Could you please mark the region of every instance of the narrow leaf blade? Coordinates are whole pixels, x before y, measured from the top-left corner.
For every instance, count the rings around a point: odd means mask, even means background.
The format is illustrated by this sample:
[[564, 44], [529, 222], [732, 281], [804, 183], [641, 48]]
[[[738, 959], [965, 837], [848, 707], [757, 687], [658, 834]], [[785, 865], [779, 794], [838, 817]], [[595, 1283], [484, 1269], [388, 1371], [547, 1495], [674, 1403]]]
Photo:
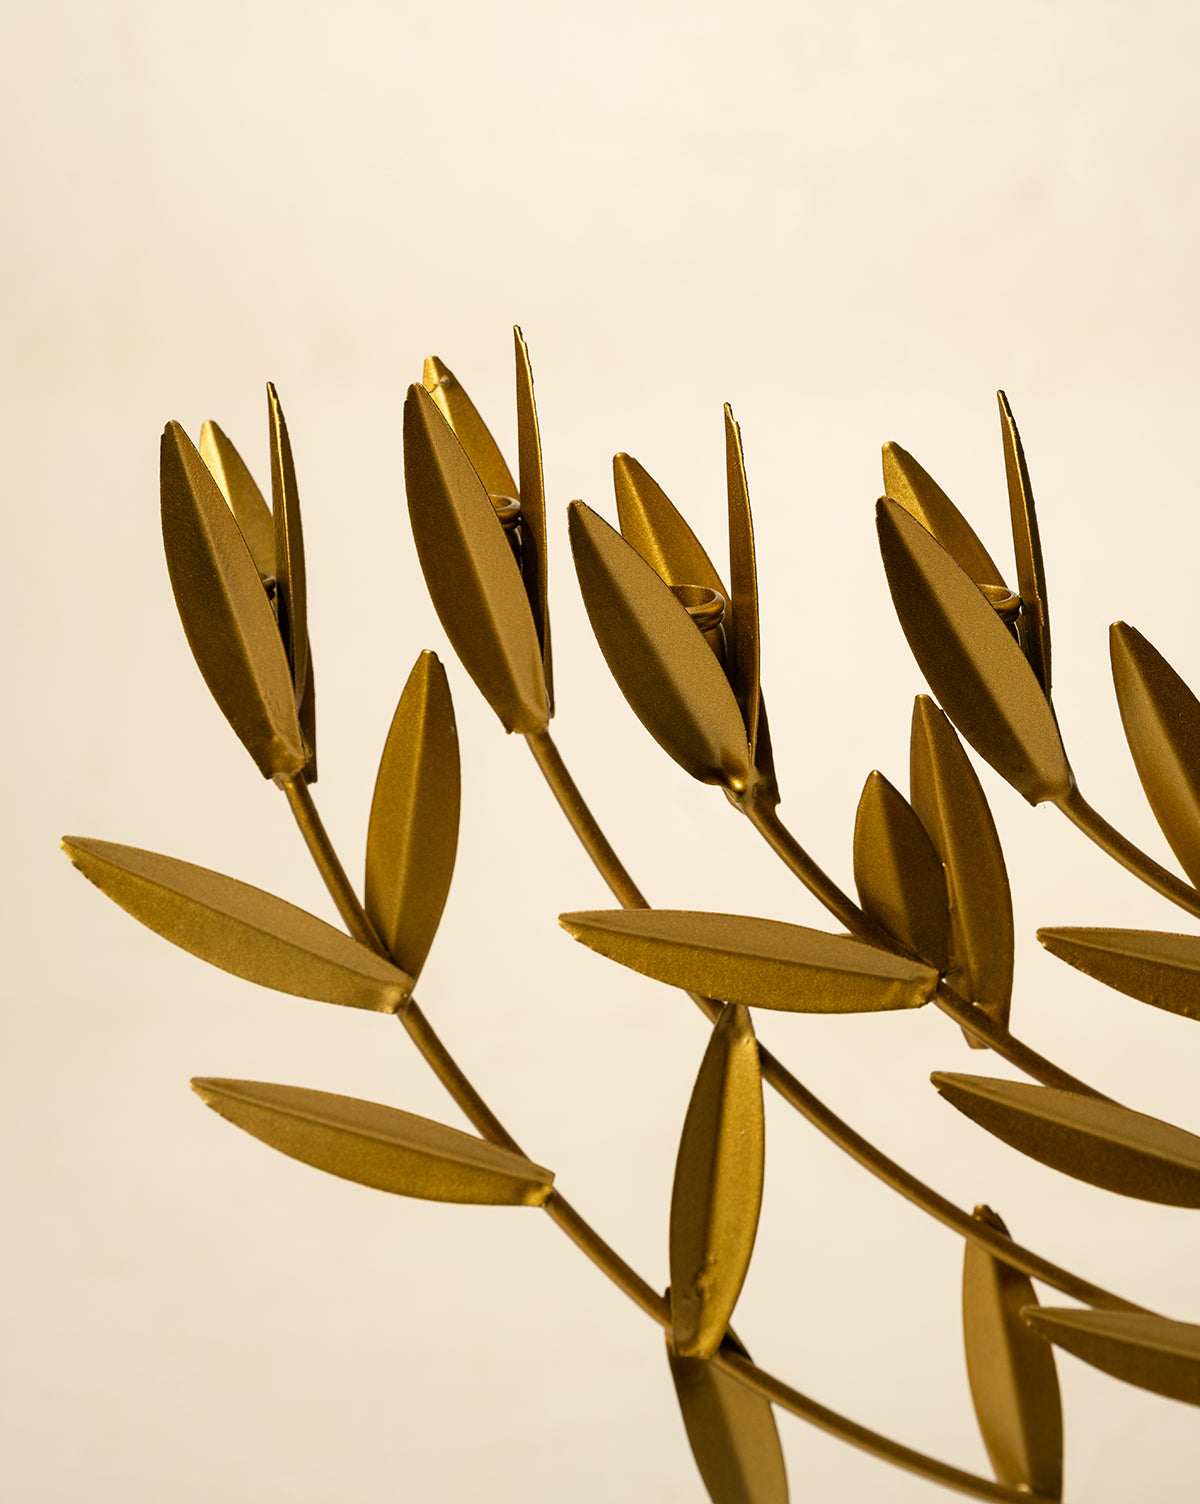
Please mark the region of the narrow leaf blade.
[[436, 357], [429, 357], [425, 362], [423, 384], [450, 426], [487, 493], [507, 498], [518, 499], [518, 488], [496, 442], [465, 389], [445, 364]]
[[1000, 586], [1004, 577], [973, 529], [945, 492], [912, 455], [895, 442], [883, 445], [883, 475], [885, 495], [898, 503], [924, 527], [946, 550], [975, 584]]
[[399, 1010], [414, 985], [410, 977], [338, 929], [273, 895], [213, 871], [163, 855], [93, 839], [65, 837], [62, 848], [81, 873], [141, 923], [179, 947], [222, 970], [279, 991], [326, 1002], [390, 1013]]
[[548, 591], [548, 560], [542, 451], [528, 348], [519, 327], [514, 327], [516, 366], [516, 398], [521, 519], [521, 572], [540, 644], [548, 706], [553, 714], [553, 686]]
[[699, 912], [654, 909], [639, 911], [596, 911], [561, 914], [558, 922], [574, 937], [589, 948], [633, 970], [666, 983], [732, 1002], [791, 1012], [840, 1013], [887, 1010], [921, 1006], [931, 998], [939, 980], [935, 969], [844, 937], [763, 918]]
[[1044, 947], [1061, 960], [1106, 985], [1146, 1003], [1184, 1017], [1200, 1019], [1200, 936], [1113, 928], [1060, 928], [1039, 928], [1037, 936]]
[[307, 682], [308, 661], [307, 588], [298, 490], [292, 453], [286, 422], [274, 385], [267, 383], [271, 460], [278, 620], [291, 671], [297, 705], [303, 701]]
[[937, 1072], [930, 1077], [942, 1096], [983, 1128], [1027, 1156], [1085, 1182], [1138, 1199], [1179, 1206], [1200, 1207], [1200, 1138], [1172, 1125], [1113, 1103], [1046, 1087], [1009, 1081]]
[[271, 512], [259, 488], [237, 450], [219, 426], [211, 420], [203, 424], [198, 449], [232, 511], [261, 576], [273, 578], [275, 574], [274, 525]]
[[860, 900], [866, 913], [922, 960], [940, 972], [946, 969], [949, 952], [949, 912], [946, 881], [941, 859], [913, 809], [883, 775], [876, 771], [867, 778], [857, 809], [853, 845], [854, 876]]
[[1018, 627], [1020, 645], [1049, 702], [1051, 695], [1051, 646], [1044, 566], [1033, 494], [1022, 442], [1006, 396], [1001, 390], [998, 397], [1011, 521], [1021, 606]]
[[417, 661], [400, 698], [383, 751], [370, 814], [366, 856], [365, 906], [376, 930], [397, 965], [414, 978], [419, 975], [439, 925], [452, 878], [457, 846], [460, 806], [460, 765], [456, 726], [446, 673], [435, 655], [425, 651]]
[[223, 1117], [280, 1152], [329, 1173], [375, 1189], [428, 1200], [477, 1204], [541, 1206], [550, 1194], [554, 1174], [519, 1155], [439, 1123], [381, 1104], [309, 1089], [257, 1082], [196, 1078], [191, 1085], [205, 1103]]
[[675, 1168], [670, 1215], [670, 1253], [672, 1332], [675, 1350], [685, 1357], [710, 1358], [724, 1336], [748, 1268], [754, 1244], [762, 1198], [764, 1162], [764, 1128], [761, 1077], [757, 1045], [749, 1014], [743, 1006], [727, 1004], [713, 1030], [697, 1077], [685, 1119]]
[[668, 586], [691, 585], [714, 590], [727, 600], [730, 594], [693, 531], [659, 485], [635, 458], [620, 452], [613, 460], [614, 484], [621, 533]]
[[1193, 1405], [1200, 1405], [1200, 1327], [1148, 1313], [1036, 1307], [1023, 1311], [1024, 1318], [1039, 1336], [1099, 1369], [1135, 1386]]
[[730, 566], [729, 678], [737, 701], [742, 710], [751, 760], [755, 762], [758, 731], [760, 696], [759, 682], [760, 670], [758, 591], [753, 526], [740, 429], [729, 406], [724, 407]]

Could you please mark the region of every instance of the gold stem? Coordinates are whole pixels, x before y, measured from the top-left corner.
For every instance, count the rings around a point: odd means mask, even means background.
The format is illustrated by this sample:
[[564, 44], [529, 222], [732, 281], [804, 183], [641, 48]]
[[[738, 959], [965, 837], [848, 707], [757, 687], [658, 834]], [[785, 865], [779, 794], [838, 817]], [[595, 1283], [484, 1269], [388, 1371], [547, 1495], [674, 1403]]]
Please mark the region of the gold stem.
[[1056, 804], [1062, 813], [1104, 851], [1151, 888], [1195, 917], [1200, 918], [1200, 893], [1167, 870], [1127, 839], [1089, 805], [1075, 786]]
[[381, 956], [391, 959], [361, 904], [338, 857], [313, 801], [309, 786], [301, 774], [280, 783], [306, 845], [342, 919], [353, 936]]

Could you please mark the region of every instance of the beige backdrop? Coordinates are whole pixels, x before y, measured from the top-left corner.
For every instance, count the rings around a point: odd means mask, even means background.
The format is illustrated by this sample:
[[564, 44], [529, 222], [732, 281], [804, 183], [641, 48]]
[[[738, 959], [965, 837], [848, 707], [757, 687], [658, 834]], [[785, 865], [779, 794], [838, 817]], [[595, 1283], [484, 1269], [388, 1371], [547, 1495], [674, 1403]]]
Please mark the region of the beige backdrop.
[[[218, 418], [262, 474], [268, 377], [285, 401], [301, 478], [321, 705], [320, 809], [357, 872], [375, 764], [404, 675], [425, 645], [448, 658], [466, 761], [460, 872], [421, 989], [423, 1005], [521, 1141], [654, 1284], [666, 1284], [665, 1223], [675, 1145], [705, 1029], [681, 997], [590, 957], [556, 929], [555, 913], [608, 901], [532, 772], [450, 656], [415, 567], [403, 503], [398, 421], [405, 387], [434, 350], [460, 374], [512, 453], [510, 325], [522, 323], [536, 362], [551, 508], [560, 745], [653, 902], [824, 920], [717, 792], [691, 784], [641, 731], [607, 678], [576, 594], [560, 509], [574, 495], [611, 512], [610, 454], [638, 454], [719, 551], [723, 507], [722, 400], [741, 417], [760, 537], [766, 684], [790, 823], [845, 883], [855, 800], [871, 767], [905, 782], [908, 709], [922, 683], [893, 620], [872, 534], [881, 440], [907, 444], [973, 516], [993, 553], [1009, 558], [994, 388], [1005, 386], [1020, 420], [1042, 510], [1062, 727], [1083, 788], [1111, 819], [1163, 855], [1122, 739], [1107, 668], [1106, 624], [1124, 616], [1200, 683], [1195, 580], [1197, 9], [1189, 3], [751, 3], [468, 4], [9, 0], [2, 10], [5, 203], [8, 769], [5, 1233], [2, 1494], [38, 1504], [334, 1504], [339, 1501], [694, 1501], [701, 1497], [656, 1331], [536, 1214], [448, 1207], [378, 1196], [283, 1159], [217, 1121], [186, 1088], [193, 1073], [278, 1080], [369, 1096], [459, 1122], [394, 1023], [256, 990], [174, 950], [110, 906], [55, 850], [64, 830], [169, 851], [330, 912], [278, 795], [262, 781], [209, 700], [177, 624], [157, 538], [157, 437], [164, 420]], [[736, 1320], [757, 1359], [830, 1406], [963, 1466], [986, 1470], [965, 1386], [958, 1327], [960, 1246], [772, 1102], [761, 1244]], [[1020, 1160], [940, 1102], [926, 1080], [936, 1067], [1006, 1074], [932, 1012], [865, 1020], [763, 1018], [761, 1033], [831, 1105], [962, 1204], [990, 1201], [1025, 1242], [1134, 1298], [1198, 1321], [1196, 1214], [1115, 1199]], [[1038, 950], [1037, 923], [1186, 925], [1046, 809], [1033, 810], [984, 770], [1008, 849], [1021, 936], [1014, 1029], [1128, 1103], [1196, 1127], [1197, 1026], [1094, 987]], [[1126, 1388], [1063, 1357], [1069, 1498], [1190, 1500], [1200, 1453], [1196, 1411]], [[921, 1501], [936, 1490], [780, 1417], [796, 1499]]]

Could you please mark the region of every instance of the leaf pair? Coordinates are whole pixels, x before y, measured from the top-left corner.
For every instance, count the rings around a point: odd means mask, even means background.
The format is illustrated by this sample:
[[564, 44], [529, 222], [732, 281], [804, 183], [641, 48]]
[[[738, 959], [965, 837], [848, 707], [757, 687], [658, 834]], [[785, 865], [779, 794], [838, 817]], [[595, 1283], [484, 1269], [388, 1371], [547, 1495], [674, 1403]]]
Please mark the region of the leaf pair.
[[[528, 353], [520, 329], [515, 329], [520, 486], [516, 486], [491, 435], [462, 387], [438, 360], [427, 362], [424, 386], [413, 384], [406, 398], [404, 416], [405, 480], [411, 524], [418, 555], [434, 607], [464, 667], [509, 732], [534, 733], [545, 729], [553, 711], [546, 576], [545, 510], [540, 446]], [[517, 521], [511, 503], [519, 498], [519, 565], [507, 540], [492, 497]]]

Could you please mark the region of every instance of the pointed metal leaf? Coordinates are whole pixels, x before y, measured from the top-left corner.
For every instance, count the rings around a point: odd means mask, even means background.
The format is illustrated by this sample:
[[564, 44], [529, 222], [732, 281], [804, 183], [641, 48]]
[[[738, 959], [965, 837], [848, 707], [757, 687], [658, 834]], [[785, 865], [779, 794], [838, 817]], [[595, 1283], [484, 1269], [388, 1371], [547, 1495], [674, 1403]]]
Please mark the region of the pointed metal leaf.
[[518, 488], [497, 444], [466, 391], [449, 368], [437, 357], [428, 357], [425, 362], [423, 384], [442, 413], [458, 440], [487, 493], [515, 499], [519, 497]]
[[147, 927], [188, 952], [221, 969], [274, 990], [326, 1002], [390, 1013], [398, 1011], [412, 989], [413, 979], [337, 928], [269, 893], [213, 871], [164, 855], [92, 839], [65, 837], [62, 847], [75, 866], [111, 899]]
[[1156, 1007], [1189, 1018], [1200, 1019], [1200, 936], [1126, 929], [1054, 927], [1038, 929], [1040, 943], [1056, 957], [1106, 985]]
[[386, 1192], [437, 1201], [480, 1204], [541, 1206], [550, 1194], [554, 1174], [510, 1151], [434, 1121], [376, 1103], [315, 1090], [258, 1082], [197, 1078], [190, 1084], [207, 1106], [243, 1130], [281, 1152], [331, 1174]]
[[161, 446], [162, 535], [171, 583], [187, 639], [205, 681], [231, 726], [266, 777], [294, 777], [308, 759], [299, 725], [292, 680], [277, 624], [258, 572], [230, 508], [204, 462], [178, 423], [167, 424]]
[[761, 1077], [757, 1045], [748, 1011], [737, 1004], [727, 1004], [714, 1028], [695, 1083], [684, 1124], [674, 1174], [670, 1219], [671, 1310], [674, 1348], [685, 1357], [710, 1358], [722, 1341], [745, 1277], [754, 1245], [762, 1197], [764, 1157], [764, 1128]]
[[[704, 1359], [682, 1357], [673, 1350], [668, 1338], [667, 1351], [680, 1408], [695, 1461], [713, 1504], [788, 1504], [789, 1495], [784, 1460], [771, 1403]], [[748, 1359], [748, 1352], [732, 1333], [727, 1334], [721, 1348]]]
[[237, 521], [255, 564], [261, 576], [273, 578], [275, 574], [275, 547], [273, 518], [260, 490], [235, 447], [217, 424], [210, 420], [203, 424], [198, 450], [220, 488]]
[[1170, 1124], [1113, 1103], [1052, 1088], [1010, 1081], [936, 1072], [930, 1078], [943, 1097], [972, 1120], [1020, 1152], [1073, 1177], [1108, 1190], [1139, 1199], [1178, 1206], [1200, 1207], [1200, 1138]]
[[758, 730], [760, 697], [759, 680], [759, 610], [753, 527], [740, 430], [729, 406], [724, 407], [730, 566], [730, 621], [726, 635], [731, 639], [728, 660], [730, 682], [743, 715], [751, 761], [755, 761]]
[[658, 484], [637, 460], [620, 452], [612, 461], [620, 532], [667, 585], [692, 585], [714, 590], [728, 600], [730, 594], [696, 536]]
[[548, 705], [553, 714], [553, 690], [548, 591], [548, 562], [542, 453], [534, 393], [533, 377], [527, 345], [519, 327], [514, 327], [516, 366], [516, 397], [521, 515], [521, 571], [540, 644]]
[[[1006, 1028], [1010, 1015], [1015, 943], [1012, 899], [1003, 854], [995, 824], [977, 775], [945, 715], [927, 696], [915, 697], [910, 744], [910, 784], [912, 805], [943, 863], [950, 906], [950, 962], [947, 978], [950, 986]], [[964, 1029], [964, 1035], [972, 1047], [986, 1047]]]
[[1110, 628], [1112, 672], [1125, 733], [1145, 794], [1167, 841], [1193, 884], [1200, 884], [1200, 703], [1181, 677], [1139, 631], [1119, 621]]
[[1044, 567], [1033, 494], [1021, 440], [1006, 395], [1000, 390], [998, 397], [1011, 521], [1021, 606], [1017, 625], [1020, 645], [1049, 702], [1051, 695], [1051, 647]]
[[411, 523], [420, 562], [434, 607], [463, 665], [508, 731], [526, 733], [544, 730], [550, 717], [537, 633], [520, 573], [484, 487], [460, 444], [426, 390], [415, 385], [409, 389], [404, 416], [405, 475]]
[[878, 524], [884, 564], [897, 615], [916, 660], [943, 708], [969, 743], [1031, 803], [1064, 798], [1073, 782], [1054, 716], [1026, 659], [980, 590], [929, 533], [898, 504], [884, 499], [878, 505]]
[[763, 918], [701, 912], [659, 910], [596, 911], [561, 914], [558, 921], [576, 939], [598, 953], [660, 981], [728, 1001], [791, 1012], [840, 1013], [887, 1010], [920, 1006], [930, 1000], [939, 980], [934, 969], [847, 938]]
[[307, 681], [308, 653], [306, 578], [298, 490], [291, 447], [285, 419], [274, 385], [267, 383], [271, 459], [276, 578], [276, 603], [279, 627], [290, 665], [297, 704], [303, 702]]
[[906, 800], [878, 770], [868, 775], [857, 810], [853, 846], [854, 877], [864, 911], [911, 951], [940, 972], [946, 969], [949, 952], [949, 914], [946, 879], [940, 858], [922, 824]]
[[307, 669], [304, 693], [298, 707], [299, 724], [308, 750], [308, 757], [302, 774], [309, 785], [317, 781], [317, 741], [315, 676], [311, 645], [308, 650]]
[[1039, 1336], [1117, 1378], [1147, 1390], [1194, 1405], [1200, 1405], [1200, 1326], [1176, 1321], [1150, 1313], [1034, 1307], [1023, 1312], [1024, 1318]]
[[644, 726], [666, 751], [695, 778], [740, 789], [749, 782], [751, 771], [743, 717], [722, 669], [703, 636], [669, 588], [621, 534], [579, 501], [570, 507], [570, 537], [581, 590], [595, 636], [615, 680]]
[[455, 718], [445, 671], [435, 655], [425, 651], [418, 660], [406, 684], [389, 730], [377, 777], [369, 822], [366, 858], [365, 906], [376, 930], [397, 965], [414, 978], [420, 974], [440, 921], [454, 869], [460, 810], [460, 764]]
[[[1062, 1497], [1063, 1430], [1060, 1392], [1052, 1349], [1035, 1336], [1022, 1318], [1023, 1310], [1038, 1305], [1032, 1284], [1027, 1275], [1006, 1265], [975, 1244], [966, 1243], [963, 1276], [963, 1327], [968, 1377], [977, 1420], [998, 1481], [1054, 1499]], [[1004, 1221], [986, 1206], [976, 1206], [974, 1216], [1008, 1236]]]
[[883, 446], [883, 475], [885, 495], [897, 502], [919, 522], [946, 550], [975, 584], [999, 586], [1003, 583], [1003, 575], [966, 519], [938, 484], [910, 454], [898, 444], [890, 442]]

